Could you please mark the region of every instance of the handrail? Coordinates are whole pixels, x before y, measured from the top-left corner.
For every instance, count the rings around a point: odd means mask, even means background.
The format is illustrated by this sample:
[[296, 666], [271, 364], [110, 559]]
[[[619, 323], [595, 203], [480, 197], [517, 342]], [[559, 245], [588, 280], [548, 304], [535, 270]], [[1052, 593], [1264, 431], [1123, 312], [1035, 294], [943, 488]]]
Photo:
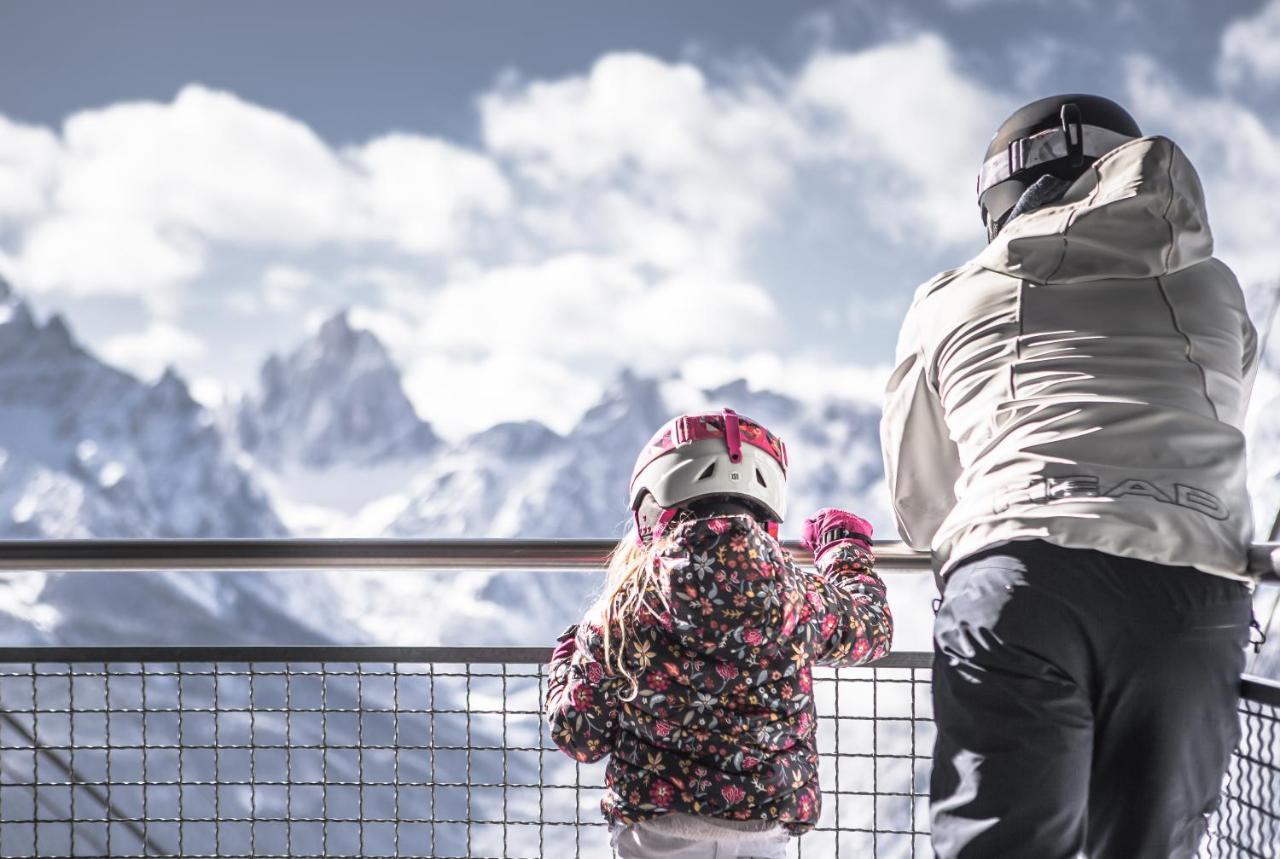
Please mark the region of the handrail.
[[[605, 565], [615, 542], [601, 539], [315, 539], [311, 538], [247, 539], [128, 539], [0, 540], [0, 571], [158, 571], [307, 570], [326, 569], [373, 570], [404, 569], [437, 570], [489, 569], [518, 570], [597, 570]], [[899, 542], [881, 541], [874, 544], [878, 570], [893, 573], [921, 573], [930, 570], [930, 557]], [[1273, 583], [1280, 583], [1280, 543], [1260, 543], [1251, 548], [1249, 568], [1253, 575]], [[783, 542], [799, 563], [812, 563], [812, 555], [795, 541]]]
[[[494, 569], [515, 570], [598, 570], [605, 566], [617, 541], [598, 539], [327, 539], [300, 538], [248, 539], [126, 539], [0, 540], [0, 570], [78, 571], [285, 570], [345, 569], [352, 570], [419, 569], [428, 570]], [[875, 548], [879, 570], [895, 572], [921, 572], [929, 569], [929, 555], [913, 551], [900, 542], [878, 542]], [[783, 542], [799, 563], [812, 563], [812, 555], [795, 541]]]

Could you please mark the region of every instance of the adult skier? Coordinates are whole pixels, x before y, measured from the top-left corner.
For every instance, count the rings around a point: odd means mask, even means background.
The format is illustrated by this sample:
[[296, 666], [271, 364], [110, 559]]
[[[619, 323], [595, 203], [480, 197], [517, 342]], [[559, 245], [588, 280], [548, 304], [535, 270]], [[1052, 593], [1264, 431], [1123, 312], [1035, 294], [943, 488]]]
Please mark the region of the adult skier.
[[990, 243], [976, 258], [921, 285], [903, 326], [881, 429], [890, 492], [902, 537], [913, 547], [931, 550], [944, 592], [935, 624], [934, 703], [938, 731], [931, 788], [933, 841], [937, 857], [1150, 859], [1194, 856], [1238, 734], [1237, 698], [1251, 614], [1245, 561], [1253, 528], [1245, 483], [1244, 417], [1255, 363], [1256, 341], [1237, 279], [1214, 257], [1200, 180], [1183, 152], [1166, 137], [1143, 137], [1133, 118], [1113, 101], [1086, 94], [1041, 99], [1018, 110], [998, 130], [987, 151], [978, 182], [978, 200]]

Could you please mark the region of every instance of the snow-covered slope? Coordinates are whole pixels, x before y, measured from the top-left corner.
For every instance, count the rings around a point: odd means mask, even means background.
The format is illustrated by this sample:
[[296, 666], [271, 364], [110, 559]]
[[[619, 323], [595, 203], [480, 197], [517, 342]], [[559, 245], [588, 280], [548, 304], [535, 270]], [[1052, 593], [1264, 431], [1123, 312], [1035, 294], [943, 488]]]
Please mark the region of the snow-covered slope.
[[[729, 407], [766, 423], [787, 441], [792, 459], [791, 510], [783, 536], [797, 536], [805, 515], [823, 505], [842, 505], [866, 514], [884, 534], [892, 530], [882, 496], [877, 409], [838, 397], [816, 405], [773, 393], [752, 391], [743, 381], [703, 391], [675, 377], [655, 380], [624, 371], [564, 438], [536, 423], [502, 424], [439, 452], [416, 481], [408, 502], [387, 533], [407, 537], [620, 537], [628, 524], [625, 490], [636, 453], [659, 426], [681, 411]], [[598, 573], [469, 572], [443, 576], [343, 576], [333, 587], [343, 590], [353, 623], [370, 618], [369, 633], [397, 641], [470, 641], [482, 623], [492, 644], [545, 641], [575, 619], [599, 584]], [[926, 576], [900, 580], [904, 610], [920, 588], [933, 588]], [[420, 606], [448, 604], [449, 613], [423, 625]], [[908, 621], [906, 627], [923, 629], [923, 623]], [[921, 644], [920, 631], [907, 637]]]
[[[184, 382], [172, 371], [152, 385], [107, 366], [81, 347], [58, 316], [41, 324], [8, 284], [0, 280], [0, 538], [166, 537], [250, 537], [283, 535], [285, 530], [266, 497], [225, 440], [210, 414], [192, 399]], [[115, 643], [276, 640], [318, 641], [323, 629], [344, 630], [331, 595], [256, 574], [217, 575], [25, 574], [0, 575], [0, 618], [6, 642]]]
[[381, 342], [370, 332], [352, 328], [344, 311], [325, 321], [316, 335], [287, 356], [271, 355], [260, 371], [260, 390], [245, 401], [238, 415], [237, 426], [241, 447], [261, 462], [276, 467], [290, 462], [320, 468], [336, 464], [361, 465], [395, 458], [419, 456], [431, 451], [438, 441], [433, 431], [418, 416], [401, 385], [400, 374]]
[[284, 533], [265, 496], [233, 457], [209, 414], [192, 399], [183, 381], [170, 370], [151, 386], [102, 363], [79, 346], [59, 316], [40, 325], [7, 284], [0, 282], [0, 483], [0, 535], [10, 537], [167, 536], [266, 536]]
[[[399, 371], [373, 333], [353, 329], [342, 313], [289, 355], [271, 357], [262, 369], [262, 388], [240, 405], [229, 425], [230, 444], [173, 372], [151, 386], [108, 367], [80, 348], [57, 317], [41, 326], [5, 285], [0, 294], [0, 531], [5, 536], [246, 535], [281, 533], [376, 534], [411, 537], [619, 537], [626, 526], [625, 485], [636, 452], [653, 431], [676, 412], [729, 406], [766, 423], [787, 441], [792, 455], [791, 511], [783, 536], [796, 536], [803, 517], [818, 506], [843, 505], [870, 517], [882, 537], [894, 533], [885, 502], [877, 435], [878, 411], [864, 402], [865, 392], [836, 392], [820, 403], [752, 389], [743, 381], [704, 391], [676, 377], [648, 378], [624, 371], [570, 432], [562, 436], [535, 422], [502, 424], [447, 445], [417, 415], [402, 388]], [[216, 639], [218, 629], [268, 629], [277, 614], [294, 618], [301, 633], [322, 627], [360, 641], [474, 643], [481, 623], [487, 644], [542, 642], [576, 615], [597, 585], [597, 576], [577, 573], [340, 574], [240, 580], [236, 577], [175, 577], [167, 584], [197, 620], [184, 626], [168, 597], [141, 595], [124, 607], [155, 604], [176, 633]], [[36, 588], [27, 581], [0, 587], [0, 603], [43, 636], [154, 636], [166, 623], [105, 626], [88, 589], [74, 594], [67, 581]], [[1250, 424], [1252, 470], [1261, 519], [1280, 503], [1280, 336], [1263, 332], [1268, 344]], [[925, 576], [894, 578], [903, 626], [926, 628], [930, 583]], [[1261, 329], [1276, 296], [1275, 289], [1257, 288], [1249, 296]], [[907, 634], [900, 643], [925, 647], [924, 635]]]
[[861, 510], [883, 531], [892, 527], [882, 496], [877, 409], [835, 396], [824, 403], [807, 403], [774, 393], [753, 391], [742, 381], [711, 390], [700, 390], [677, 378], [646, 378], [624, 371], [567, 436], [561, 438], [537, 423], [503, 424], [441, 452], [415, 482], [411, 499], [387, 531], [394, 536], [473, 536], [512, 537], [620, 536], [628, 523], [626, 485], [638, 451], [657, 428], [680, 411], [729, 407], [764, 422], [787, 441], [793, 466], [790, 482], [791, 512], [783, 534], [797, 535], [805, 514], [820, 506], [841, 504]]

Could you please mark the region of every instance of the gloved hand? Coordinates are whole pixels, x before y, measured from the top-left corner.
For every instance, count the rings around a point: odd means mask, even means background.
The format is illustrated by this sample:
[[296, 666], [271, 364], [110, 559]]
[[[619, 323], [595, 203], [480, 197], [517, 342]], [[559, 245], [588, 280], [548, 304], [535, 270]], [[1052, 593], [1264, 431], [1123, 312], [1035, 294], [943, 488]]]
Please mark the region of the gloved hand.
[[801, 543], [807, 549], [811, 551], [816, 559], [840, 544], [853, 543], [867, 551], [871, 550], [872, 527], [870, 523], [858, 516], [836, 508], [823, 508], [812, 515], [805, 521]]

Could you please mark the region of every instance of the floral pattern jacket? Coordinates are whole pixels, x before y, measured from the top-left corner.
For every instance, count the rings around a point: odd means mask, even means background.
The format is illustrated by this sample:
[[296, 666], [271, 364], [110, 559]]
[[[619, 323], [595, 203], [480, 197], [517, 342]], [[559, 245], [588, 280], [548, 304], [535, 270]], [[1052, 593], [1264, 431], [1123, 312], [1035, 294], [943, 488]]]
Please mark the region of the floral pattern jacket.
[[624, 654], [641, 683], [633, 698], [628, 682], [605, 668], [600, 628], [586, 621], [566, 632], [548, 669], [547, 714], [556, 745], [579, 761], [590, 762], [609, 756], [602, 810], [611, 825], [627, 825], [671, 811], [739, 820], [774, 819], [797, 835], [814, 826], [820, 812], [813, 665], [853, 666], [879, 658], [890, 650], [893, 626], [883, 582], [873, 570], [873, 557], [858, 545], [844, 544], [826, 553], [816, 574], [803, 568], [750, 516], [728, 516], [681, 522], [655, 560], [662, 594], [646, 594], [648, 606], [629, 628]]

